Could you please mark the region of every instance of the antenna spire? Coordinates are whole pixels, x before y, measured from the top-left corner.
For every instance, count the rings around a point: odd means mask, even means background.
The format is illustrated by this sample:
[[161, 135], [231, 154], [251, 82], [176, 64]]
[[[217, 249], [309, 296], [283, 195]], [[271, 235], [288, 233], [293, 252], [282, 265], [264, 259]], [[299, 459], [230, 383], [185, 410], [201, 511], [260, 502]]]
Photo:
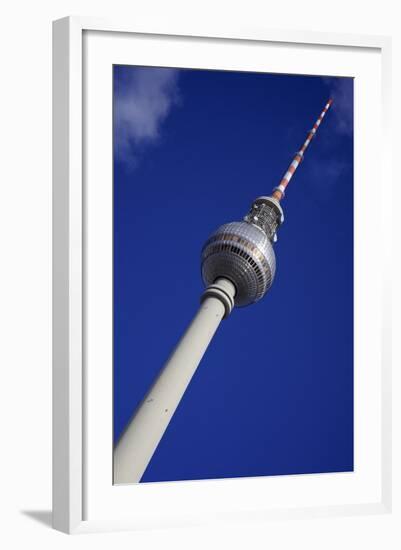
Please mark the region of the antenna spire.
[[303, 159], [305, 152], [313, 138], [316, 134], [317, 130], [321, 123], [328, 110], [333, 102], [333, 100], [329, 99], [326, 104], [323, 110], [312, 128], [308, 133], [307, 137], [300, 150], [296, 152], [294, 157], [286, 172], [280, 182], [278, 186], [273, 189], [272, 197], [279, 201], [283, 198], [285, 194], [285, 190], [289, 183], [297, 168]]

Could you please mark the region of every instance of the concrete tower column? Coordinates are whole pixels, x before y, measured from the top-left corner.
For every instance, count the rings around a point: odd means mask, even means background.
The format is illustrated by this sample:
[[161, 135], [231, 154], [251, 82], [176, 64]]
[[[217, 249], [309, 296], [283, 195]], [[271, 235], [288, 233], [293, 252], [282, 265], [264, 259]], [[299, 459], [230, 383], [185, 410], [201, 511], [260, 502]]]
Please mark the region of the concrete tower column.
[[178, 405], [222, 319], [228, 316], [234, 304], [235, 286], [228, 280], [220, 277], [215, 283], [207, 287], [202, 297], [202, 303], [197, 313], [155, 381], [139, 406], [126, 429], [120, 438], [114, 450], [114, 484], [124, 484], [139, 482], [151, 459]]

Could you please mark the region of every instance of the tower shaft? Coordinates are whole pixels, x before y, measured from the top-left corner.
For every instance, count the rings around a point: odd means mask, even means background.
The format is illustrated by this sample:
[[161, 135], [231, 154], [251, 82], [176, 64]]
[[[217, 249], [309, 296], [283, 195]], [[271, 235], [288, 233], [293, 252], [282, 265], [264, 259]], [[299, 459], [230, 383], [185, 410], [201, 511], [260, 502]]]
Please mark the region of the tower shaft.
[[201, 306], [191, 323], [134, 414], [126, 429], [120, 438], [114, 450], [114, 484], [136, 483], [140, 481], [150, 461], [204, 354], [222, 319], [229, 314], [233, 305], [235, 289], [230, 281], [223, 279], [218, 279], [215, 284], [209, 286], [204, 293]]
[[329, 99], [320, 115], [311, 130], [308, 132], [307, 137], [302, 146], [300, 150], [296, 152], [294, 157], [286, 172], [280, 182], [278, 186], [274, 188], [272, 196], [279, 201], [284, 197], [285, 190], [289, 183], [296, 170], [303, 159], [305, 152], [316, 133], [323, 119], [331, 105], [333, 101], [332, 99]]

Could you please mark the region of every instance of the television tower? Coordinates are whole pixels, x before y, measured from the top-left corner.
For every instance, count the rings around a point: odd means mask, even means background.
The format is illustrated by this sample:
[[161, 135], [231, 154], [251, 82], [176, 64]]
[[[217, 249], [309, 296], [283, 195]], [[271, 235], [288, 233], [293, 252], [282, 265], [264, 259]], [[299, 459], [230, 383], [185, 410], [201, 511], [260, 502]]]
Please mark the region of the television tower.
[[275, 275], [276, 263], [272, 244], [277, 241], [277, 230], [284, 220], [283, 211], [280, 202], [284, 197], [286, 188], [302, 160], [307, 149], [332, 103], [329, 99], [302, 146], [297, 152], [278, 186], [274, 188], [271, 195], [258, 197], [252, 204], [250, 210], [243, 220], [222, 225], [209, 237], [202, 249], [201, 258], [202, 277], [206, 287], [201, 299], [201, 305], [194, 318], [134, 414], [114, 449], [114, 484], [136, 483], [140, 481], [183, 395], [222, 319], [228, 317], [235, 305], [239, 307], [249, 305], [261, 299], [271, 287]]

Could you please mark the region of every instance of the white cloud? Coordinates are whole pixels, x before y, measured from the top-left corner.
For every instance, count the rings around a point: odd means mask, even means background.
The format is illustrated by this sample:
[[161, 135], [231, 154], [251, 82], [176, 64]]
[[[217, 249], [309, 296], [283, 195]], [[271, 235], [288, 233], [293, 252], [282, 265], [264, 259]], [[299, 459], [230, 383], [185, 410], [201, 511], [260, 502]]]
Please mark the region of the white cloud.
[[334, 117], [336, 130], [341, 134], [349, 136], [352, 136], [353, 132], [353, 108], [352, 79], [348, 78], [323, 78], [330, 91], [330, 96], [333, 100], [332, 116]]
[[173, 105], [177, 104], [179, 96], [177, 83], [179, 71], [174, 69], [154, 68], [145, 68], [133, 68], [125, 72], [124, 76], [115, 87], [114, 96], [114, 151], [117, 160], [131, 167], [135, 165], [140, 148], [145, 144], [150, 144], [159, 140], [161, 125], [168, 115]]

